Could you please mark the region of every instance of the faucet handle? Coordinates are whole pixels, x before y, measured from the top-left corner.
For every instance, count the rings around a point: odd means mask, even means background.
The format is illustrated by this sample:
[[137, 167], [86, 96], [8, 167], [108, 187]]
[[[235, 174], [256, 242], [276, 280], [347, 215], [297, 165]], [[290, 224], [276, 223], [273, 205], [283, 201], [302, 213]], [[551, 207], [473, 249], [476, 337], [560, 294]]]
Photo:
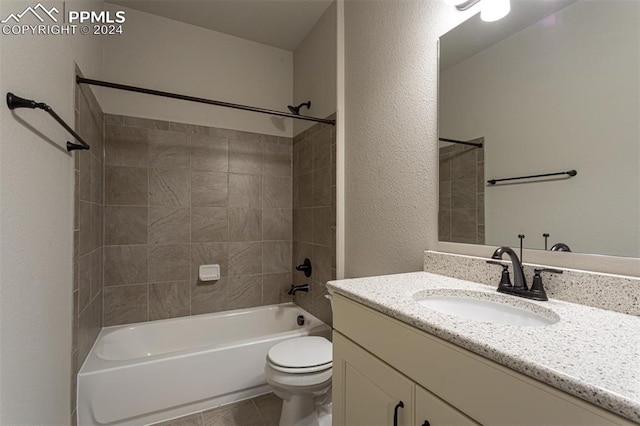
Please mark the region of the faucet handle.
[[498, 288], [500, 289], [507, 288], [511, 288], [512, 284], [510, 278], [509, 269], [509, 265], [505, 263], [500, 262], [493, 260], [487, 260], [486, 263], [494, 265], [502, 266], [503, 270], [502, 271], [501, 279]]
[[312, 266], [310, 260], [307, 258], [305, 258], [303, 264], [297, 266], [294, 268], [298, 271], [304, 272], [304, 273], [306, 277], [310, 277], [312, 273]]
[[548, 300], [543, 284], [541, 274], [543, 272], [547, 272], [557, 274], [562, 274], [563, 272], [562, 270], [550, 268], [535, 268], [533, 282], [530, 291], [531, 294], [535, 296], [533, 300], [540, 300], [544, 301]]
[[563, 272], [563, 270], [551, 268], [534, 268], [534, 274], [536, 275], [540, 275], [540, 273], [545, 272], [547, 272], [557, 274], [562, 274]]

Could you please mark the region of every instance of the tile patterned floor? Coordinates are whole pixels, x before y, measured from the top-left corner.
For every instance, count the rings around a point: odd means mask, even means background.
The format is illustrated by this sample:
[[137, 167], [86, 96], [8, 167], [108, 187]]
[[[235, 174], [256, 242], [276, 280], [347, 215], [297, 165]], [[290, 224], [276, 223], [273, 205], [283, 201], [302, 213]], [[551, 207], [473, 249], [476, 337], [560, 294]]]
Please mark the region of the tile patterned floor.
[[198, 413], [156, 424], [153, 426], [278, 426], [280, 417], [280, 413], [282, 405], [282, 401], [272, 393], [251, 399], [227, 405]]

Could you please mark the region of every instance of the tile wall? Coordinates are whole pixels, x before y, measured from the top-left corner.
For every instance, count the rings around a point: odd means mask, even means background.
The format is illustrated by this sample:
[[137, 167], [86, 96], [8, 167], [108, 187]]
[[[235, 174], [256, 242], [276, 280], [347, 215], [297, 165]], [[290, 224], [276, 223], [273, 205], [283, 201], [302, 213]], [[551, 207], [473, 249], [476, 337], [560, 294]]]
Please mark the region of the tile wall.
[[[336, 149], [335, 126], [318, 123], [294, 137], [293, 155], [293, 269], [292, 269], [294, 284], [309, 283], [311, 288], [308, 293], [297, 293], [293, 301], [328, 324], [332, 325], [332, 315], [329, 301], [324, 297], [327, 293], [326, 282], [336, 278]], [[295, 270], [295, 266], [301, 264], [305, 258], [309, 258], [312, 264], [313, 272], [311, 277], [306, 278], [303, 273]], [[328, 118], [335, 119], [335, 113]]]
[[72, 366], [71, 389], [71, 424], [75, 424], [76, 395], [76, 375], [93, 344], [102, 326], [103, 256], [103, 218], [104, 208], [103, 189], [104, 155], [103, 132], [103, 113], [96, 99], [88, 85], [76, 85], [75, 100], [75, 129], [91, 146], [90, 150], [74, 151], [75, 165], [74, 228], [74, 251], [73, 266], [74, 270], [73, 291], [73, 321], [71, 357]]
[[[104, 326], [162, 319], [278, 303], [289, 300], [286, 293], [292, 281], [292, 139], [288, 138], [177, 123], [105, 114], [105, 171]], [[198, 278], [198, 265], [212, 263], [221, 264], [221, 280], [202, 283]]]
[[[462, 243], [483, 244], [485, 240], [484, 217], [484, 148], [475, 148], [462, 145], [448, 145], [439, 149], [439, 241]], [[483, 142], [485, 138], [479, 138], [472, 142]]]

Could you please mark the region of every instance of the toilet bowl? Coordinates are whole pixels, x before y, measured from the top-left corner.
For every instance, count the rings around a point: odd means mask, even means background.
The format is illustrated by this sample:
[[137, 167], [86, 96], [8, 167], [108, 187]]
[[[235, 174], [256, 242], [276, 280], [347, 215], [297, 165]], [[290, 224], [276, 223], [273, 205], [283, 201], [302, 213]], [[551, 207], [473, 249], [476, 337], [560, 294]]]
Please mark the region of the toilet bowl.
[[312, 336], [291, 339], [277, 344], [270, 349], [267, 356], [265, 368], [266, 381], [271, 387], [276, 396], [283, 400], [280, 422], [280, 426], [331, 426], [331, 387], [332, 365], [332, 343], [324, 337]]

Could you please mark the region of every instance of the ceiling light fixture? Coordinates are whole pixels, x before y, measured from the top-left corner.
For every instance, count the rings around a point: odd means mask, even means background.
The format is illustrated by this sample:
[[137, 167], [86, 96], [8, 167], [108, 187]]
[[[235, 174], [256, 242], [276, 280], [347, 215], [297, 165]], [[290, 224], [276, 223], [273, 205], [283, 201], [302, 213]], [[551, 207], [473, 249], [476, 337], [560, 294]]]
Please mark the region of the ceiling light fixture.
[[510, 0], [468, 0], [464, 1], [456, 0], [445, 0], [448, 4], [455, 5], [456, 9], [460, 11], [465, 11], [469, 9], [482, 1], [480, 8], [481, 12], [481, 19], [486, 22], [492, 22], [500, 19], [507, 15], [510, 11]]
[[493, 22], [501, 19], [507, 15], [510, 11], [510, 0], [483, 0], [481, 7], [481, 19], [486, 22]]
[[469, 0], [463, 1], [449, 0], [445, 0], [446, 3], [450, 4], [455, 5], [456, 9], [460, 11], [465, 11], [469, 9], [481, 1], [479, 0]]
[[444, 0], [445, 3], [451, 6], [460, 6], [466, 3], [468, 3], [468, 0]]

